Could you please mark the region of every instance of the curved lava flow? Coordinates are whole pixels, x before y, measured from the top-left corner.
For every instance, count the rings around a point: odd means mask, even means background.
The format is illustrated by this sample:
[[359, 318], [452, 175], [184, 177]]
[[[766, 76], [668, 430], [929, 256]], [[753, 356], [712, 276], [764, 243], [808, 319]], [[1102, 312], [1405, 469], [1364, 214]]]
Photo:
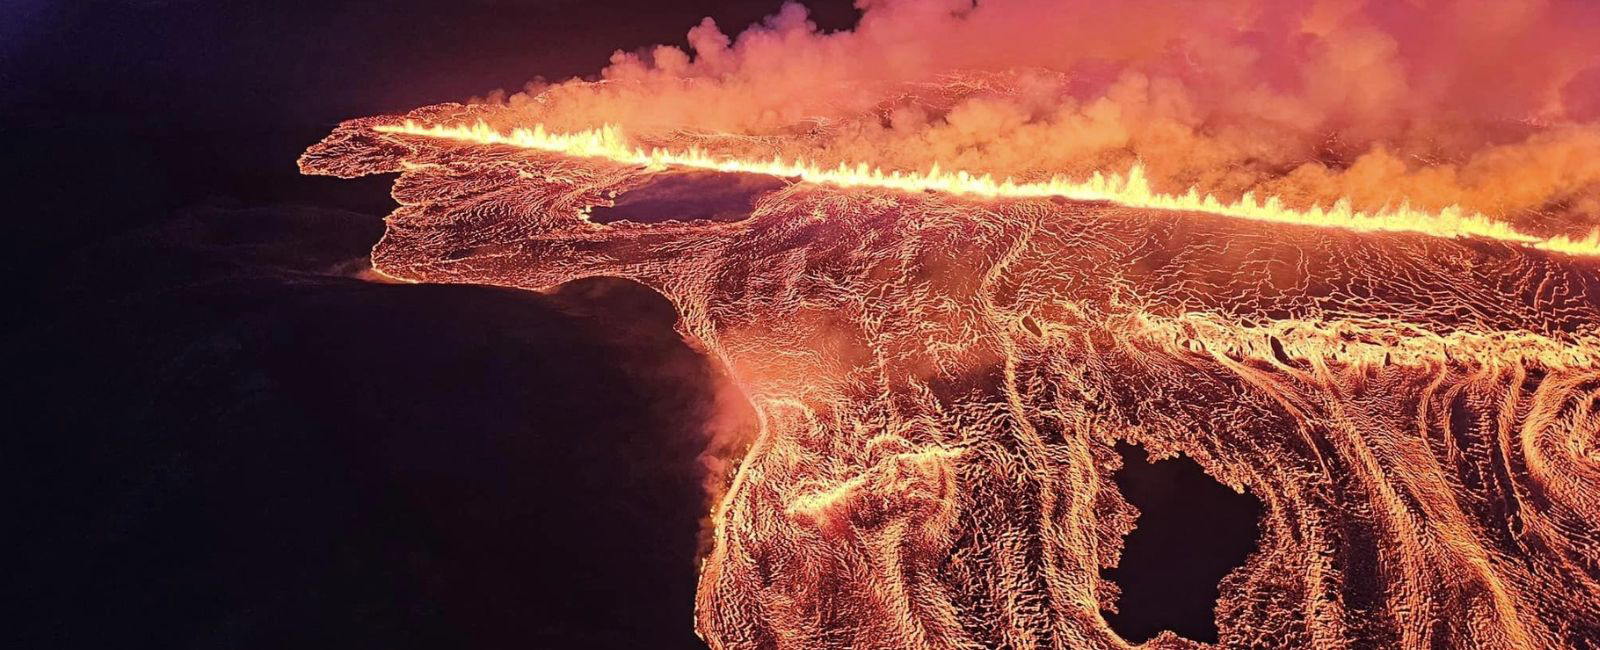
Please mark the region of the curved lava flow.
[[[666, 295], [678, 308], [682, 331], [723, 362], [762, 422], [722, 493], [699, 587], [696, 629], [715, 648], [1128, 648], [1101, 617], [1117, 595], [1098, 570], [1115, 564], [1136, 515], [1112, 482], [1116, 440], [1135, 441], [1160, 454], [1185, 453], [1221, 482], [1261, 497], [1260, 549], [1222, 582], [1216, 612], [1221, 645], [1267, 647], [1579, 647], [1600, 638], [1600, 275], [1595, 261], [1498, 241], [1278, 224], [1058, 198], [968, 199], [958, 195], [799, 183], [764, 194], [742, 222], [595, 223], [584, 214], [663, 173], [640, 163], [373, 130], [393, 117], [349, 121], [302, 157], [304, 172], [342, 176], [397, 172], [396, 209], [372, 260], [383, 273], [415, 281], [480, 283], [536, 289], [595, 274], [632, 278]], [[416, 124], [473, 124], [494, 109], [445, 105], [412, 112]], [[1145, 647], [1191, 647], [1195, 643], [1164, 632]]]

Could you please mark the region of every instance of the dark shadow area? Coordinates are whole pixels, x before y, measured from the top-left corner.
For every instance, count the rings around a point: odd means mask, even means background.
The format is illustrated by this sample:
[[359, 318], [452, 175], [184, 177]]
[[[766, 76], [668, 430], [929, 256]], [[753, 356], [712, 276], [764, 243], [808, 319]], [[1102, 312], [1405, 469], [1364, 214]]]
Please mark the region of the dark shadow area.
[[632, 282], [600, 279], [570, 284], [552, 295], [468, 286], [374, 284], [317, 271], [359, 259], [380, 225], [370, 217], [323, 208], [205, 208], [86, 250], [63, 279], [48, 322], [3, 355], [7, 367], [29, 369], [8, 379], [7, 393], [26, 405], [6, 453], [28, 463], [6, 473], [9, 493], [27, 495], [9, 519], [30, 561], [7, 582], [26, 597], [8, 628], [8, 647], [704, 648], [691, 631], [699, 528], [707, 508], [699, 462], [714, 370], [671, 329], [676, 315], [664, 298]]
[[761, 195], [787, 186], [789, 181], [776, 177], [753, 174], [704, 171], [671, 171], [657, 174], [641, 185], [625, 192], [616, 198], [613, 206], [592, 208], [589, 219], [597, 223], [628, 221], [638, 223], [655, 223], [671, 220], [681, 221], [702, 220], [724, 222], [739, 221], [749, 217], [756, 201]]
[[1144, 642], [1165, 629], [1195, 641], [1216, 642], [1218, 634], [1213, 614], [1220, 580], [1256, 549], [1261, 503], [1253, 496], [1234, 492], [1204, 473], [1198, 464], [1185, 457], [1150, 463], [1140, 448], [1121, 441], [1115, 446], [1125, 465], [1114, 476], [1121, 493], [1141, 512], [1135, 529], [1127, 536], [1119, 567], [1102, 572], [1122, 589], [1117, 612], [1105, 615], [1113, 630], [1132, 643]]

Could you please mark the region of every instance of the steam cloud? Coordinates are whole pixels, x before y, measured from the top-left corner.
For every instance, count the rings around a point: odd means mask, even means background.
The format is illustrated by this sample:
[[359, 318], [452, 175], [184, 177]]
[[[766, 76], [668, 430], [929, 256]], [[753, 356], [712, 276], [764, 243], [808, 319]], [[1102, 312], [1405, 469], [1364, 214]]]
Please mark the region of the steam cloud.
[[1453, 205], [1495, 216], [1537, 233], [1583, 234], [1600, 223], [1600, 4], [1558, 0], [1363, 1], [1359, 0], [1138, 0], [1111, 3], [1086, 0], [857, 0], [864, 14], [855, 30], [820, 33], [801, 4], [787, 4], [763, 23], [730, 38], [709, 17], [688, 32], [689, 51], [669, 46], [615, 55], [597, 83], [579, 80], [533, 86], [505, 99], [516, 118], [574, 130], [614, 122], [633, 132], [670, 129], [806, 136], [803, 155], [820, 162], [865, 161], [893, 168], [926, 169], [929, 164], [1025, 178], [1056, 173], [1120, 172], [1142, 160], [1160, 190], [1180, 193], [1191, 186], [1229, 200], [1250, 191], [1301, 207], [1347, 198], [1365, 211], [1403, 203], [1434, 210]]

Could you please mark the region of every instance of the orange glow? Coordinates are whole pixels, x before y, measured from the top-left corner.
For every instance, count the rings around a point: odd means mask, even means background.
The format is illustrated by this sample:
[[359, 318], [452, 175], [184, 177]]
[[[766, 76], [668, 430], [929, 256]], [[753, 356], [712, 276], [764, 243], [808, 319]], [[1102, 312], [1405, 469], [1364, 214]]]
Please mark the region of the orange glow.
[[[1594, 257], [1529, 253], [1528, 246], [1592, 256], [1600, 239], [1539, 239], [1478, 215], [1287, 210], [1274, 201], [1227, 204], [1198, 195], [1160, 196], [1140, 174], [1022, 184], [935, 170], [912, 174], [727, 157], [679, 138], [639, 139], [669, 145], [644, 150], [614, 128], [562, 134], [534, 128], [498, 133], [486, 123], [515, 123], [504, 107], [439, 105], [406, 116], [349, 120], [300, 157], [302, 172], [347, 177], [398, 172], [386, 232], [371, 253], [376, 272], [398, 281], [479, 284], [542, 291], [584, 278], [625, 278], [661, 294], [678, 310], [680, 332], [724, 368], [730, 385], [710, 409], [705, 460], [709, 515], [693, 625], [710, 648], [898, 649], [909, 648], [1197, 648], [1169, 631], [1139, 645], [1106, 621], [1121, 594], [1100, 572], [1122, 562], [1124, 537], [1142, 523], [1114, 480], [1117, 441], [1135, 442], [1158, 457], [1184, 453], [1219, 482], [1262, 500], [1256, 551], [1217, 585], [1215, 617], [1220, 647], [1580, 647], [1600, 634], [1595, 521], [1600, 520], [1600, 265]], [[768, 174], [807, 182], [662, 173], [666, 167]], [[771, 136], [775, 151], [805, 150], [807, 136]], [[967, 196], [1097, 200], [953, 200], [941, 192]], [[687, 217], [713, 204], [726, 219]], [[598, 223], [603, 208], [627, 217]]]
[[615, 125], [571, 133], [551, 133], [541, 125], [502, 132], [481, 121], [471, 124], [425, 126], [409, 120], [397, 125], [376, 125], [373, 131], [492, 145], [504, 145], [655, 168], [677, 167], [724, 172], [761, 174], [842, 187], [880, 188], [910, 192], [931, 191], [986, 198], [1062, 198], [1087, 201], [1107, 201], [1133, 208], [1200, 212], [1265, 222], [1344, 229], [1360, 232], [1410, 232], [1445, 238], [1472, 237], [1512, 243], [1573, 255], [1600, 256], [1600, 228], [1579, 239], [1563, 236], [1545, 238], [1522, 232], [1504, 222], [1453, 207], [1433, 214], [1404, 206], [1375, 213], [1355, 211], [1345, 199], [1328, 208], [1294, 209], [1275, 196], [1261, 200], [1249, 194], [1229, 203], [1192, 189], [1183, 195], [1162, 194], [1152, 189], [1142, 166], [1136, 165], [1126, 174], [1096, 174], [1082, 182], [1057, 175], [1045, 181], [1023, 182], [943, 169], [936, 162], [925, 172], [888, 171], [862, 163], [824, 167], [804, 160], [745, 160], [718, 156], [697, 148], [678, 151], [660, 148], [645, 149], [633, 146]]
[[[399, 174], [373, 267], [396, 280], [547, 290], [587, 278], [619, 278], [655, 290], [676, 308], [681, 335], [723, 367], [740, 408], [712, 407], [705, 456], [708, 516], [693, 628], [713, 650], [1095, 649], [1187, 650], [1211, 646], [1166, 630], [1147, 640], [1116, 626], [1139, 602], [1101, 571], [1123, 565], [1125, 536], [1144, 523], [1115, 480], [1118, 441], [1192, 459], [1220, 483], [1260, 498], [1257, 550], [1215, 585], [1216, 648], [1595, 648], [1600, 637], [1600, 97], [1600, 11], [1593, 0], [1499, 0], [1495, 2], [962, 0], [861, 0], [853, 29], [822, 28], [797, 1], [737, 33], [706, 17], [677, 44], [617, 52], [597, 75], [344, 123], [300, 157], [302, 172], [343, 177]], [[1198, 527], [1187, 560], [1217, 531]]]

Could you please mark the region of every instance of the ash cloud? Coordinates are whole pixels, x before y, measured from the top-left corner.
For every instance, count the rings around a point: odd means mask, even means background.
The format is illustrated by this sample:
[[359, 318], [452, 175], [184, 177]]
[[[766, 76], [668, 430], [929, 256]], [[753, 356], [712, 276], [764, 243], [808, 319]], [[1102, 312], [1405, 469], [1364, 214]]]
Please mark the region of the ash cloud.
[[1600, 5], [1562, 0], [1357, 1], [1343, 0], [1126, 1], [1118, 2], [1011, 0], [860, 0], [861, 20], [853, 30], [822, 33], [799, 4], [786, 4], [761, 24], [731, 36], [708, 18], [688, 31], [689, 50], [668, 46], [615, 54], [597, 83], [581, 80], [537, 85], [506, 99], [515, 117], [568, 129], [615, 122], [634, 132], [687, 129], [755, 136], [803, 135], [783, 151], [822, 161], [866, 161], [893, 168], [924, 169], [930, 164], [1025, 178], [1058, 173], [1120, 172], [1142, 160], [1162, 191], [1180, 192], [1192, 186], [1228, 199], [1250, 191], [1305, 206], [1348, 198], [1365, 210], [1403, 203], [1436, 210], [1455, 204], [1546, 233], [1580, 234], [1600, 224], [1600, 37]]

